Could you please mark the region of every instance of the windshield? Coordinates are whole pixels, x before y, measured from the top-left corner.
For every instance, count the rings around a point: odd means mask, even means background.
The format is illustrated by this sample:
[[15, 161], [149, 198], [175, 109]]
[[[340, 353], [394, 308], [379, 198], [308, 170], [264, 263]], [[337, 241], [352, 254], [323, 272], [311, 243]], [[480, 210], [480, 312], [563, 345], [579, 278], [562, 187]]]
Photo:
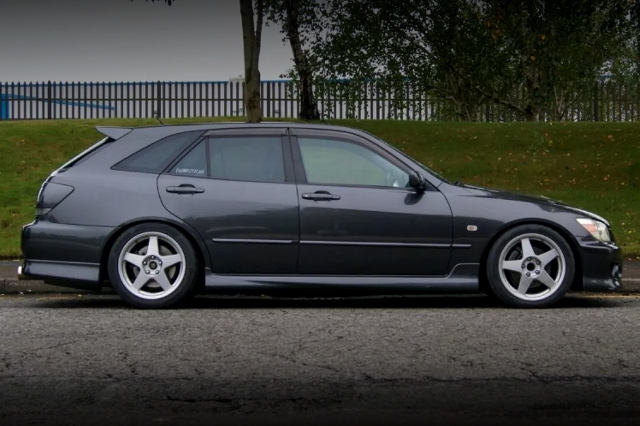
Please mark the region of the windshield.
[[406, 154], [392, 145], [372, 134], [366, 131], [362, 130], [365, 134], [366, 133], [378, 141], [382, 143], [392, 149], [406, 159], [418, 164], [422, 169], [437, 178], [447, 183], [451, 184], [451, 182], [439, 174], [420, 162]]

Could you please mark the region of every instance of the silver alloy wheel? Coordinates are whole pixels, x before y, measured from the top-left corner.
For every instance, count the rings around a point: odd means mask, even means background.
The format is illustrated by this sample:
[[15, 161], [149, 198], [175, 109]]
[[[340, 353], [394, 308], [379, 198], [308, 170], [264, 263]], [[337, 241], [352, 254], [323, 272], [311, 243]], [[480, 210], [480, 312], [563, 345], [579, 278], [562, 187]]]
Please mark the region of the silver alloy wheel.
[[566, 259], [558, 245], [550, 238], [544, 235], [533, 233], [529, 233], [514, 238], [507, 244], [500, 254], [499, 272], [502, 283], [509, 292], [520, 299], [528, 301], [535, 301], [547, 298], [559, 289], [564, 279], [566, 271]]
[[172, 238], [160, 232], [145, 232], [134, 237], [126, 243], [120, 253], [118, 261], [118, 272], [121, 280], [127, 289], [136, 296], [144, 299], [151, 300], [163, 298], [177, 290], [184, 278], [186, 267], [185, 255], [179, 244]]

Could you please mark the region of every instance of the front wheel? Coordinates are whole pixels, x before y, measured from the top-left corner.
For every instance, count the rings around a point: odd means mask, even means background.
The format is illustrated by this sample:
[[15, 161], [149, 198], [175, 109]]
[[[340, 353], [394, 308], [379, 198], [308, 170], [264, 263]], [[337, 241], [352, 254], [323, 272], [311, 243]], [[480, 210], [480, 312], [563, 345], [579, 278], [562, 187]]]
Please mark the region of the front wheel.
[[189, 241], [181, 232], [170, 226], [158, 223], [146, 223], [131, 227], [116, 239], [110, 253], [108, 267], [110, 280], [115, 290], [122, 299], [134, 306], [141, 308], [161, 308], [170, 306], [182, 301], [193, 294], [197, 283], [199, 267], [197, 254]]
[[565, 239], [554, 230], [542, 225], [522, 225], [509, 230], [498, 238], [489, 253], [487, 260], [487, 277], [493, 293], [506, 304], [516, 307], [542, 308], [550, 306], [559, 301], [571, 287], [575, 273], [575, 260], [571, 249]]

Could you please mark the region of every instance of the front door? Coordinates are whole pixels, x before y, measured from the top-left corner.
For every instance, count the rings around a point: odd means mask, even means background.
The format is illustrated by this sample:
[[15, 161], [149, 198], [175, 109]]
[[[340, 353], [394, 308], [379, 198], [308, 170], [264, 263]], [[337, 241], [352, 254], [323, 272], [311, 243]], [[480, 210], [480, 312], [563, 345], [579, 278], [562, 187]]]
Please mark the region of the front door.
[[297, 193], [294, 181], [286, 129], [258, 129], [244, 130], [240, 133], [222, 130], [211, 131], [164, 174], [158, 178], [158, 190], [163, 203], [169, 211], [195, 228], [204, 239], [209, 250], [213, 272], [217, 274], [293, 274], [296, 268], [299, 226]]
[[355, 136], [347, 136], [343, 134], [317, 133], [299, 131], [292, 139], [294, 160], [298, 177], [298, 190], [300, 209], [300, 244], [298, 273], [305, 274], [376, 275], [442, 275], [447, 272], [452, 240], [452, 214], [445, 197], [434, 189], [419, 193], [408, 185], [410, 171], [407, 166], [370, 142]]

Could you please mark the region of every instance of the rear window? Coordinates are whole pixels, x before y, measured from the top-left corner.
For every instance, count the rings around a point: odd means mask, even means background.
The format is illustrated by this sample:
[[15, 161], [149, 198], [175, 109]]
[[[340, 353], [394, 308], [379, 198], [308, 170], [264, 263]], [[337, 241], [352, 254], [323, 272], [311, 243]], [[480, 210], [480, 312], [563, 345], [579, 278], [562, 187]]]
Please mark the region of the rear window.
[[115, 165], [113, 168], [117, 170], [154, 173], [159, 173], [163, 170], [182, 152], [195, 140], [204, 132], [200, 131], [195, 131], [176, 134], [162, 139], [148, 146]]

